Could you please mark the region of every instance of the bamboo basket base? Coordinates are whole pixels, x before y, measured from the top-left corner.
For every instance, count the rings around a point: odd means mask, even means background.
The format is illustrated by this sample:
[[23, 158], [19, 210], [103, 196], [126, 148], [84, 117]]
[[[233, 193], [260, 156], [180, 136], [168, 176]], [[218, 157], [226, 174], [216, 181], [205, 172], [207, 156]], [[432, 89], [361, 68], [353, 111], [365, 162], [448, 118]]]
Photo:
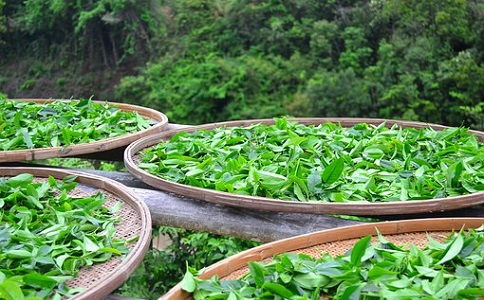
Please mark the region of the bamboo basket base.
[[[362, 224], [320, 231], [293, 237], [269, 243], [247, 250], [232, 256], [210, 266], [198, 277], [202, 279], [209, 279], [215, 275], [224, 280], [232, 280], [240, 278], [249, 272], [248, 265], [250, 261], [269, 262], [276, 255], [288, 252], [297, 253], [303, 253], [315, 257], [320, 257], [324, 252], [333, 256], [342, 255], [352, 248], [363, 236], [371, 235], [373, 242], [377, 241], [379, 232], [392, 243], [405, 247], [413, 244], [420, 248], [425, 247], [428, 243], [427, 235], [438, 241], [443, 241], [452, 231], [466, 230], [470, 228], [477, 228], [484, 225], [484, 218], [433, 218], [431, 219], [420, 219]], [[165, 300], [172, 300], [193, 299], [190, 293], [182, 291], [179, 283], [160, 299]], [[326, 299], [323, 295], [320, 299]]]
[[[450, 231], [438, 231], [434, 232], [419, 232], [390, 235], [385, 235], [385, 238], [396, 245], [406, 248], [407, 245], [413, 244], [419, 248], [425, 247], [428, 243], [427, 235], [431, 237], [435, 240], [441, 242], [452, 232]], [[359, 238], [351, 239], [325, 243], [302, 249], [300, 249], [290, 252], [297, 253], [306, 254], [316, 258], [320, 257], [323, 253], [327, 253], [334, 257], [345, 254], [348, 251], [359, 241]], [[249, 271], [248, 267], [244, 267], [222, 278], [224, 280], [232, 280], [240, 278], [248, 273]], [[372, 243], [376, 242], [379, 238], [376, 236], [372, 236]], [[268, 262], [272, 260], [272, 258], [267, 258], [262, 261]]]
[[69, 175], [76, 175], [77, 187], [68, 193], [70, 197], [86, 197], [100, 192], [108, 199], [104, 205], [108, 209], [121, 202], [121, 209], [114, 213], [114, 217], [120, 221], [115, 225], [116, 230], [115, 237], [130, 241], [127, 246], [129, 252], [122, 256], [114, 256], [108, 261], [81, 268], [76, 277], [67, 281], [66, 285], [70, 288], [83, 288], [81, 292], [69, 299], [84, 300], [102, 299], [126, 281], [131, 274], [141, 262], [151, 242], [151, 220], [149, 210], [145, 203], [138, 199], [123, 185], [113, 180], [99, 176], [88, 174], [73, 170], [64, 170], [44, 168], [36, 168], [20, 167], [14, 168], [0, 167], [0, 177], [12, 177], [24, 173], [34, 174], [34, 182], [44, 182], [49, 175], [57, 179], [61, 179]]
[[[155, 188], [187, 197], [212, 203], [257, 210], [298, 213], [358, 215], [368, 216], [408, 214], [413, 213], [430, 213], [463, 208], [484, 203], [484, 192], [478, 192], [466, 195], [422, 200], [383, 202], [374, 202], [358, 201], [342, 203], [338, 202], [310, 201], [306, 202], [288, 201], [257, 196], [244, 195], [218, 191], [210, 189], [191, 186], [164, 179], [154, 175], [139, 167], [140, 161], [140, 154], [143, 150], [151, 147], [163, 141], [168, 141], [175, 135], [182, 132], [191, 132], [199, 130], [210, 130], [222, 127], [242, 127], [254, 124], [263, 124], [270, 125], [274, 124], [274, 119], [260, 119], [256, 120], [234, 121], [209, 124], [166, 131], [158, 134], [142, 138], [130, 144], [124, 154], [124, 162], [127, 169], [131, 174], [147, 184]], [[350, 127], [359, 123], [378, 125], [384, 122], [389, 126], [396, 124], [404, 128], [425, 128], [429, 127], [435, 130], [442, 130], [449, 127], [435, 124], [416, 122], [381, 119], [351, 118], [297, 118], [289, 120], [306, 125], [316, 125], [328, 122], [339, 123], [344, 127]], [[484, 132], [476, 131], [468, 131], [480, 141], [484, 141]]]
[[[123, 262], [122, 258], [118, 256], [114, 256], [113, 258], [103, 263], [98, 263], [91, 267], [83, 267], [76, 277], [67, 281], [67, 286], [70, 288], [79, 288], [89, 289], [94, 287], [100, 280], [105, 278], [114, 272]], [[119, 218], [120, 222], [116, 224], [116, 230], [115, 237], [125, 240], [130, 240], [136, 237], [143, 230], [140, 216], [132, 206], [126, 203], [123, 203], [122, 208], [113, 215], [118, 218]], [[105, 207], [112, 208], [120, 199], [111, 193], [97, 189], [93, 190], [86, 186], [80, 185], [70, 193], [71, 196], [82, 197], [90, 196], [98, 193], [99, 192], [103, 193], [107, 199]], [[129, 251], [133, 251], [135, 243], [131, 243], [127, 245]], [[92, 190], [87, 193], [86, 189]]]

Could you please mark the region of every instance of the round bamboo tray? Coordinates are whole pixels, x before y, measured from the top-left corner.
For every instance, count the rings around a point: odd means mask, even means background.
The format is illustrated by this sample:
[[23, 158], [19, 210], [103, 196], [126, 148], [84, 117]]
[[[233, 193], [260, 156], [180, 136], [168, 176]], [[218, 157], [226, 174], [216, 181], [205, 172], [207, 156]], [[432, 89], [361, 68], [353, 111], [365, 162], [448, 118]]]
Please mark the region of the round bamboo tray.
[[129, 253], [123, 257], [114, 257], [104, 263], [96, 264], [88, 268], [82, 268], [76, 277], [67, 281], [67, 285], [71, 288], [84, 288], [84, 290], [70, 299], [83, 300], [101, 299], [123, 284], [134, 271], [141, 262], [150, 245], [151, 239], [151, 219], [149, 210], [145, 203], [139, 200], [123, 185], [113, 180], [72, 170], [63, 170], [48, 168], [8, 167], [0, 167], [0, 177], [10, 177], [25, 173], [33, 174], [37, 181], [52, 176], [57, 179], [61, 179], [69, 175], [76, 175], [77, 188], [72, 191], [73, 195], [84, 195], [101, 191], [108, 199], [106, 207], [113, 205], [118, 201], [122, 201], [122, 208], [114, 215], [120, 217], [120, 221], [116, 226], [116, 238], [129, 239], [137, 237], [136, 241], [128, 245]]
[[[55, 157], [65, 157], [99, 152], [113, 149], [125, 146], [136, 140], [149, 135], [161, 132], [168, 126], [168, 118], [162, 113], [152, 109], [139, 106], [121, 103], [97, 101], [92, 102], [107, 104], [116, 106], [123, 111], [137, 112], [140, 116], [158, 123], [149, 128], [141, 131], [120, 136], [96, 141], [88, 143], [79, 144], [75, 144], [63, 147], [33, 148], [35, 149], [16, 150], [0, 151], [0, 163], [5, 162], [13, 162], [52, 158]], [[54, 99], [10, 99], [15, 101], [30, 102], [34, 102], [40, 104], [45, 104], [57, 101]], [[78, 101], [76, 100], [62, 100], [65, 101]]]
[[[127, 147], [124, 154], [124, 163], [129, 172], [152, 187], [185, 196], [190, 198], [202, 200], [213, 203], [259, 210], [264, 210], [282, 212], [290, 212], [324, 214], [371, 215], [392, 215], [443, 211], [457, 209], [484, 203], [484, 192], [475, 193], [467, 195], [425, 200], [416, 200], [401, 202], [369, 203], [335, 203], [311, 201], [307, 202], [286, 201], [256, 196], [241, 195], [185, 185], [166, 180], [153, 175], [138, 167], [139, 157], [139, 152], [160, 142], [168, 140], [174, 135], [182, 131], [189, 132], [205, 129], [209, 130], [220, 127], [247, 126], [258, 123], [271, 125], [275, 123], [273, 119], [259, 119], [255, 120], [236, 121], [216, 123], [167, 131], [138, 140]], [[315, 125], [328, 122], [339, 123], [344, 127], [350, 127], [356, 124], [364, 122], [370, 124], [378, 125], [384, 122], [389, 126], [397, 124], [402, 127], [421, 128], [426, 128], [430, 127], [436, 130], [441, 130], [449, 127], [428, 123], [379, 119], [351, 118], [295, 118], [289, 120], [308, 125]], [[484, 132], [470, 130], [469, 132], [477, 136], [480, 141], [484, 141]]]
[[[397, 245], [408, 245], [412, 243], [419, 247], [423, 247], [428, 243], [427, 234], [433, 238], [441, 241], [450, 234], [453, 230], [457, 231], [461, 229], [478, 228], [484, 224], [484, 218], [436, 218], [432, 219], [420, 219], [349, 226], [306, 234], [265, 244], [234, 255], [210, 266], [198, 277], [202, 279], [209, 279], [215, 275], [222, 279], [236, 279], [248, 273], [247, 262], [269, 260], [275, 255], [288, 252], [304, 253], [318, 258], [322, 252], [327, 252], [334, 256], [345, 254], [361, 238], [368, 235], [373, 235], [373, 241], [376, 241], [377, 229], [387, 239]], [[183, 291], [178, 284], [159, 299], [166, 300], [173, 300], [192, 299], [191, 294]]]

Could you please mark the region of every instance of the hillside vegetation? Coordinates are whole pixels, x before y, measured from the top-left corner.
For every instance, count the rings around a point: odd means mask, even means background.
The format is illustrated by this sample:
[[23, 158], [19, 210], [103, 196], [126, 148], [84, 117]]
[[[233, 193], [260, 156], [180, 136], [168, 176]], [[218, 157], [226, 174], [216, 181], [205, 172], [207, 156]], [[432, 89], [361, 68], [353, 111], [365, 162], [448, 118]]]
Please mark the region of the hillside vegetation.
[[323, 0], [104, 0], [77, 1], [59, 0], [30, 0], [24, 1], [0, 0], [0, 89], [10, 97], [93, 97], [148, 106], [165, 112], [172, 122], [195, 124], [226, 120], [271, 117], [283, 115], [302, 116], [323, 116], [376, 117], [425, 121], [455, 126], [463, 124], [478, 129], [484, 129], [484, 0], [406, 0], [375, 0], [367, 1]]

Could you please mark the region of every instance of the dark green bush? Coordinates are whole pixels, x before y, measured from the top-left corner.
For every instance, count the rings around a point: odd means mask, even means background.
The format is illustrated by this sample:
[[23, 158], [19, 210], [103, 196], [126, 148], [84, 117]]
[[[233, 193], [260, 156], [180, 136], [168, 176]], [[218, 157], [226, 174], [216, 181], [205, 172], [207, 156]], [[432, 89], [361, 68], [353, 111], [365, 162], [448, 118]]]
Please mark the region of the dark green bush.
[[168, 227], [161, 227], [154, 230], [154, 236], [161, 234], [169, 236], [171, 244], [160, 250], [153, 248], [149, 250], [140, 266], [132, 275], [125, 284], [118, 289], [115, 293], [125, 296], [149, 299], [156, 299], [164, 294], [181, 280], [186, 270], [186, 265], [197, 269], [201, 269], [210, 265], [224, 258], [256, 246], [260, 243], [229, 237], [224, 237], [206, 233], [199, 233], [186, 230]]

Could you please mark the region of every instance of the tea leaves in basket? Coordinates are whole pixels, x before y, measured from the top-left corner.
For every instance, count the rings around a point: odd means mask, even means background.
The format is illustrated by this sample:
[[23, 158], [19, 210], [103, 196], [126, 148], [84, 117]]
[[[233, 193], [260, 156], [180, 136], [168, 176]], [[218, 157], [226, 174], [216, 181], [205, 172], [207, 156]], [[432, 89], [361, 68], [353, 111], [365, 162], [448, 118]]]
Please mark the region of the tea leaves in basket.
[[4, 151], [54, 147], [65, 146], [75, 144], [86, 143], [119, 136], [140, 131], [149, 128], [152, 124], [135, 112], [123, 111], [112, 105], [99, 103], [86, 99], [78, 101], [55, 101], [51, 103], [40, 104], [32, 102], [15, 101], [0, 98], [0, 149]]
[[91, 266], [96, 263], [107, 261], [115, 255], [122, 255], [128, 253], [127, 242], [115, 236], [115, 224], [119, 221], [111, 212], [120, 208], [116, 204], [112, 211], [104, 206], [107, 200], [106, 196], [100, 192], [89, 196], [77, 196], [69, 194], [76, 186], [75, 177], [67, 177], [62, 181], [49, 177], [46, 181], [36, 182], [32, 174], [25, 173], [12, 177], [0, 177], [0, 299], [59, 299], [63, 296], [72, 296], [81, 290], [67, 288], [66, 281], [76, 276], [81, 267]]
[[476, 299], [484, 297], [484, 266], [483, 262], [484, 240], [484, 227], [463, 232], [453, 233], [442, 243], [433, 241], [427, 246], [421, 249], [412, 244], [401, 247], [393, 244], [380, 235], [377, 243], [370, 243], [370, 236], [360, 239], [348, 253], [335, 257], [325, 253], [316, 258], [305, 254], [285, 253], [277, 255], [269, 262], [249, 262], [249, 273], [237, 280], [220, 280], [215, 276], [208, 280], [202, 280], [196, 277], [198, 273], [188, 270], [180, 288], [193, 293], [194, 299], [318, 299], [322, 296], [331, 299]]
[[349, 202], [353, 201], [382, 202], [420, 200], [450, 197], [484, 191], [484, 144], [464, 128], [451, 128], [438, 131], [431, 129], [403, 128], [397, 125], [386, 127], [384, 123], [378, 126], [362, 123], [346, 128], [338, 124], [326, 123], [317, 126], [300, 124], [277, 118], [274, 125], [255, 124], [247, 127], [220, 127], [210, 130], [200, 130], [192, 132], [179, 132], [168, 141], [163, 141], [141, 152], [141, 163], [137, 166], [156, 176], [173, 182], [230, 193], [294, 201]]

